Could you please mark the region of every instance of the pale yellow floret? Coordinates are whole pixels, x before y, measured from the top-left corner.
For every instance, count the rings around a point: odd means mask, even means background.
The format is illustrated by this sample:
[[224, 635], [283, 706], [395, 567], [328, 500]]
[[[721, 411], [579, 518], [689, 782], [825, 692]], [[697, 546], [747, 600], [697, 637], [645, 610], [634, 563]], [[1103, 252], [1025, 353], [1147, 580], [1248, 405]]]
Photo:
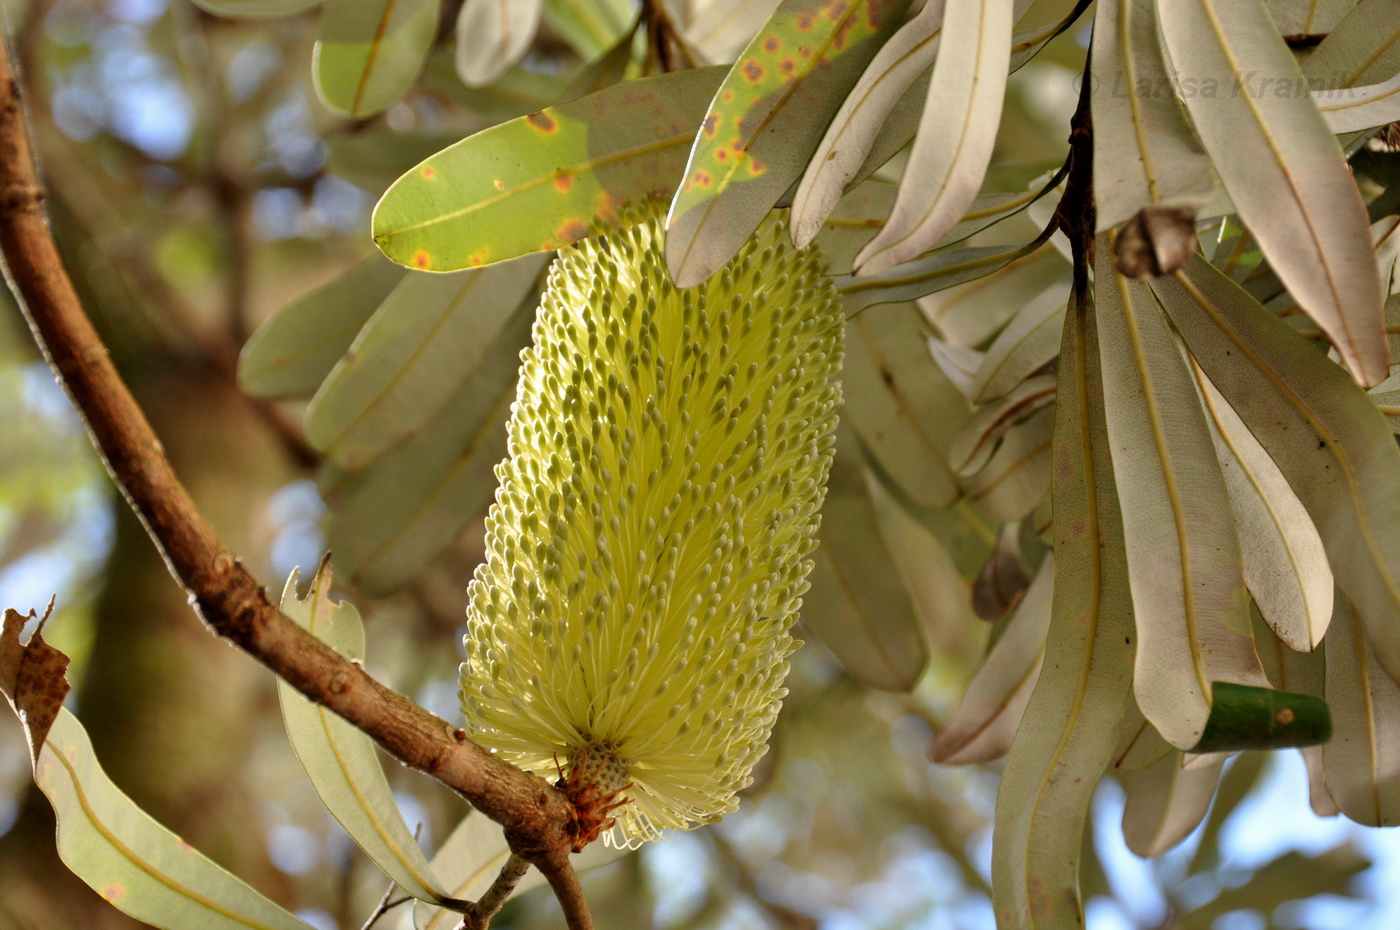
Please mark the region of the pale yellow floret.
[[723, 271], [696, 288], [678, 292], [664, 270], [662, 208], [653, 204], [635, 210], [631, 225], [563, 249], [551, 268], [509, 425], [509, 457], [496, 468], [501, 487], [487, 519], [487, 558], [472, 581], [461, 699], [474, 739], [521, 767], [549, 776], [584, 753], [630, 781], [614, 840], [633, 843], [717, 819], [732, 810], [767, 742], [783, 696], [794, 622], [807, 584], [839, 405], [843, 315], [815, 250], [793, 250], [783, 221], [770, 218]]

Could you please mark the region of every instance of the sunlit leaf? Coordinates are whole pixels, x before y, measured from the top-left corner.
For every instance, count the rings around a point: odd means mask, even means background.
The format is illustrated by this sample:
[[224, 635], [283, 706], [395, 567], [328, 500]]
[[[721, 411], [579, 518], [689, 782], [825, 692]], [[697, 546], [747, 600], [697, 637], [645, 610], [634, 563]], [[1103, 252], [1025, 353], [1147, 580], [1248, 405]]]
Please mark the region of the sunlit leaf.
[[405, 270], [374, 254], [335, 279], [286, 304], [263, 323], [244, 346], [238, 363], [239, 386], [252, 395], [270, 398], [299, 398], [313, 395], [383, 301], [404, 277]]
[[1092, 310], [1086, 307], [1068, 314], [1061, 354], [1054, 452], [1054, 485], [1056, 578], [1051, 619], [1040, 677], [1007, 756], [996, 805], [992, 861], [993, 901], [1001, 930], [1083, 928], [1084, 920], [1078, 877], [1082, 834], [1094, 788], [1112, 759], [1131, 684], [1134, 648], [1133, 606], [1123, 552], [1118, 500], [1110, 463]]
[[1339, 595], [1334, 619], [1326, 638], [1326, 698], [1334, 713], [1334, 736], [1322, 749], [1327, 791], [1347, 818], [1368, 826], [1400, 826], [1400, 685], [1381, 668], [1356, 607]]
[[1192, 832], [1205, 816], [1219, 781], [1224, 760], [1218, 759], [1204, 767], [1183, 769], [1183, 753], [1174, 749], [1167, 756], [1148, 768], [1124, 776], [1126, 800], [1122, 820], [1123, 835], [1129, 849], [1140, 857], [1155, 857], [1176, 846]]
[[1279, 467], [1318, 528], [1338, 585], [1359, 608], [1380, 661], [1393, 673], [1400, 672], [1400, 480], [1400, 452], [1380, 411], [1340, 368], [1330, 363], [1309, 343], [1199, 256], [1173, 277], [1161, 279], [1152, 285], [1197, 362]]
[[1293, 650], [1310, 651], [1320, 642], [1332, 615], [1334, 581], [1321, 539], [1310, 517], [1277, 465], [1208, 378], [1192, 364], [1229, 494], [1239, 536], [1245, 582], [1270, 628]]
[[536, 255], [493, 266], [446, 275], [408, 274], [387, 297], [320, 388], [307, 411], [306, 432], [308, 440], [338, 466], [356, 471], [424, 428], [436, 416], [489, 352], [498, 333], [522, 301], [533, 301], [547, 257]]
[[1331, 338], [1358, 382], [1371, 386], [1386, 377], [1390, 353], [1382, 326], [1380, 281], [1370, 241], [1366, 211], [1342, 152], [1315, 105], [1304, 96], [1259, 93], [1257, 81], [1281, 82], [1295, 88], [1306, 86], [1294, 57], [1272, 25], [1260, 0], [1165, 0], [1157, 5], [1162, 35], [1173, 65], [1182, 73], [1217, 84], [1218, 92], [1183, 95], [1186, 107], [1240, 215], [1258, 241], [1271, 266], [1304, 309]]
[[691, 287], [705, 280], [733, 256], [803, 172], [832, 114], [888, 35], [897, 27], [910, 0], [784, 0], [730, 69], [705, 114], [668, 215], [666, 250], [668, 267], [678, 287]]
[[330, 108], [355, 117], [367, 117], [397, 102], [417, 79], [438, 29], [440, 0], [325, 0], [314, 63], [315, 86], [321, 99]]
[[1254, 652], [1238, 539], [1233, 522], [1220, 516], [1231, 513], [1229, 497], [1191, 374], [1151, 292], [1114, 271], [1108, 235], [1099, 237], [1095, 267], [1105, 410], [1116, 482], [1122, 506], [1124, 538], [1137, 625], [1138, 650], [1134, 686], [1137, 701], [1148, 720], [1178, 749], [1191, 749], [1199, 743], [1211, 714], [1213, 683], [1226, 681], [1266, 687], [1267, 683]]
[[326, 535], [338, 567], [372, 595], [387, 594], [415, 577], [422, 568], [455, 540], [466, 526], [483, 514], [493, 499], [497, 484], [494, 468], [507, 454], [506, 420], [515, 397], [520, 352], [528, 343], [534, 308], [521, 308], [483, 355], [483, 362], [465, 378], [439, 414], [417, 434], [358, 473], [343, 473], [329, 465], [322, 477], [323, 491], [332, 507]]
[[852, 318], [847, 325], [846, 356], [843, 372], [843, 389], [847, 417], [865, 446], [918, 505], [945, 508], [961, 494], [946, 459], [949, 441], [971, 409], [962, 396], [940, 371], [924, 344], [925, 325], [917, 309], [911, 303], [874, 307]]
[[931, 249], [959, 221], [976, 196], [989, 163], [999, 124], [1009, 62], [1011, 33], [1014, 18], [1012, 0], [981, 0], [952, 4], [945, 12], [939, 50], [920, 126], [900, 190], [888, 221], [856, 258], [857, 272], [868, 275], [886, 271]]
[[1046, 632], [1050, 624], [1054, 582], [1054, 559], [1047, 553], [1026, 595], [1009, 619], [1004, 630], [969, 683], [953, 716], [935, 739], [929, 754], [933, 761], [948, 764], [985, 762], [1001, 757], [1008, 750], [1037, 680], [1045, 647]]
[[920, 632], [920, 621], [895, 567], [893, 551], [881, 533], [865, 479], [858, 443], [845, 425], [839, 431], [821, 523], [816, 535], [820, 545], [812, 554], [811, 588], [802, 601], [802, 626], [831, 650], [849, 673], [867, 686], [897, 691], [913, 689], [928, 660], [928, 651]]
[[613, 221], [616, 207], [651, 194], [669, 195], [682, 171], [686, 150], [726, 69], [715, 66], [624, 82], [589, 96], [484, 130], [441, 152], [402, 177], [389, 189], [374, 210], [374, 239], [391, 259], [412, 267], [451, 271], [561, 247], [590, 233], [595, 223]]
[[53, 806], [57, 822], [57, 841], [60, 858], [75, 874], [111, 904], [137, 920], [165, 930], [188, 930], [192, 927], [225, 930], [310, 930], [310, 926], [281, 908], [214, 863], [140, 809], [108, 777], [98, 763], [87, 733], [74, 715], [62, 709], [49, 733], [35, 770], [35, 781]]
[[[402, 889], [417, 898], [439, 900], [446, 898], [412, 833], [401, 816], [370, 737], [329, 710], [308, 700], [281, 678], [277, 683], [284, 724], [295, 753], [323, 804], [374, 863]], [[364, 632], [357, 609], [348, 602], [333, 603], [330, 599], [331, 573], [329, 560], [324, 560], [313, 578], [306, 598], [297, 597], [298, 572], [291, 572], [280, 601], [280, 611], [350, 660], [360, 662], [364, 657]]]
[[473, 87], [488, 85], [507, 67], [519, 61], [529, 47], [539, 23], [542, 0], [465, 0], [456, 23], [456, 69], [464, 83]]

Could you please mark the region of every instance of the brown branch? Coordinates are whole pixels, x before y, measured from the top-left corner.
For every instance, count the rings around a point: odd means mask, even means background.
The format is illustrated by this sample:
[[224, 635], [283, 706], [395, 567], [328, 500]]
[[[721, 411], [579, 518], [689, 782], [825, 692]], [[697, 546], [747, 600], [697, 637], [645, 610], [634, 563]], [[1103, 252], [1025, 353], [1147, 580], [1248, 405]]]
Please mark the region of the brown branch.
[[568, 859], [576, 813], [570, 803], [543, 780], [511, 766], [467, 739], [464, 733], [385, 686], [278, 611], [195, 506], [175, 474], [156, 435], [117, 372], [85, 312], [63, 266], [42, 208], [44, 193], [37, 179], [20, 93], [7, 49], [0, 45], [0, 248], [8, 281], [42, 352], [79, 412], [114, 481], [147, 528], [169, 567], [206, 623], [316, 703], [326, 707], [369, 735], [397, 760], [434, 777], [469, 800], [482, 813], [505, 826], [517, 853], [541, 869], [558, 893], [572, 930], [592, 927]]
[[518, 855], [512, 854], [504, 865], [491, 886], [473, 906], [463, 919], [460, 930], [487, 930], [491, 920], [501, 909], [529, 868], [529, 863]]

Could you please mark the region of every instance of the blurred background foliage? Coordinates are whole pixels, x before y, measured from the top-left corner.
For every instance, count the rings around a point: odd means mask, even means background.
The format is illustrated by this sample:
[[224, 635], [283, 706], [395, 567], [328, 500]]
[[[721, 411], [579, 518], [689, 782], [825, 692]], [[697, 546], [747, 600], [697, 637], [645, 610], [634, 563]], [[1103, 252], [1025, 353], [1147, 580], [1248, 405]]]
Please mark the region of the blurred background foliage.
[[[113, 353], [202, 508], [257, 575], [270, 583], [316, 563], [326, 543], [326, 508], [300, 424], [304, 403], [255, 401], [236, 387], [237, 351], [272, 311], [330, 281], [370, 254], [369, 210], [386, 185], [418, 160], [467, 134], [557, 101], [581, 63], [579, 39], [556, 12], [524, 58], [485, 87], [467, 88], [454, 72], [452, 27], [459, 4], [448, 3], [425, 73], [405, 99], [365, 120], [334, 114], [317, 99], [308, 66], [317, 28], [313, 13], [266, 21], [219, 19], [182, 0], [4, 0], [5, 24], [24, 68], [51, 212], [70, 270]], [[215, 859], [318, 928], [360, 927], [386, 883], [318, 802], [284, 738], [271, 676], [205, 632], [94, 458], [80, 426], [9, 306], [0, 316], [0, 604], [26, 609], [59, 599], [49, 638], [74, 659], [70, 704], [86, 724], [105, 769], [139, 804]], [[930, 741], [948, 719], [985, 646], [988, 624], [931, 628], [932, 662], [912, 694], [875, 692], [854, 681], [820, 644], [798, 652], [774, 741], [739, 812], [718, 825], [653, 844], [583, 878], [601, 928], [992, 928], [987, 872], [998, 765], [939, 768], [926, 760]], [[1386, 888], [1400, 877], [1400, 844], [1393, 834], [1311, 814], [1302, 760], [1291, 752], [1239, 756], [1228, 769], [1210, 815], [1183, 846], [1151, 862], [1128, 853], [1119, 828], [1124, 792], [1110, 776], [1099, 789], [1085, 846], [1084, 888], [1090, 929], [1400, 926], [1400, 901]], [[410, 582], [379, 598], [352, 584], [348, 589], [365, 616], [372, 674], [450, 720], [458, 719], [456, 685], [467, 581], [482, 552], [479, 515]], [[32, 785], [19, 725], [0, 713], [0, 928], [133, 927], [56, 860], [51, 809]], [[1016, 189], [1063, 161], [1083, 26], [1013, 76], [989, 186]], [[389, 773], [402, 811], [430, 853], [462, 815], [462, 805], [434, 782], [396, 767]], [[520, 930], [563, 926], [552, 898], [538, 890], [511, 904], [495, 925]], [[1071, 4], [1043, 0], [1045, 22], [1061, 16]]]

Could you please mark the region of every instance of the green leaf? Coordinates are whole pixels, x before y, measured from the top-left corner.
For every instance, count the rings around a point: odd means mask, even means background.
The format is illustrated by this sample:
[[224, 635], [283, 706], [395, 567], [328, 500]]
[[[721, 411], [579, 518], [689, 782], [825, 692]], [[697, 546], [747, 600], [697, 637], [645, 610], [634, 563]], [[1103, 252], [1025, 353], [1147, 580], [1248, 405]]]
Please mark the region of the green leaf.
[[1332, 615], [1334, 580], [1320, 535], [1284, 475], [1230, 405], [1194, 362], [1193, 369], [1224, 476], [1239, 535], [1245, 582], [1270, 629], [1293, 650], [1309, 652], [1320, 643]]
[[950, 4], [943, 19], [943, 32], [921, 121], [899, 193], [887, 223], [855, 259], [858, 274], [872, 274], [886, 271], [935, 247], [963, 215], [978, 193], [995, 145], [1007, 79], [1014, 14], [1012, 0], [981, 0]]
[[1038, 294], [1022, 307], [990, 346], [969, 387], [975, 403], [987, 403], [1004, 396], [1054, 359], [1058, 352], [1066, 305], [1069, 295], [1069, 279], [1061, 279]]
[[1199, 742], [1192, 752], [1207, 753], [1247, 750], [1263, 750], [1320, 745], [1332, 737], [1332, 719], [1328, 704], [1316, 696], [1217, 681], [1213, 683], [1213, 696], [1210, 717]]
[[[401, 817], [371, 739], [363, 732], [325, 708], [308, 700], [281, 678], [277, 683], [284, 724], [295, 752], [322, 803], [374, 863], [404, 891], [418, 898], [439, 901], [449, 897], [440, 887], [412, 833]], [[360, 662], [364, 659], [364, 633], [358, 612], [351, 603], [330, 601], [331, 571], [328, 557], [321, 564], [304, 599], [297, 596], [298, 573], [294, 570], [287, 580], [279, 606], [280, 611], [350, 660]]]
[[862, 466], [858, 443], [846, 425], [837, 432], [836, 455], [832, 465], [821, 524], [816, 534], [819, 545], [812, 556], [811, 588], [802, 601], [802, 626], [828, 647], [851, 675], [869, 687], [906, 692], [914, 687], [928, 662], [928, 654], [915, 608], [895, 566], [895, 552], [881, 533]]
[[1191, 874], [1214, 870], [1220, 865], [1222, 851], [1219, 840], [1222, 829], [1239, 805], [1252, 790], [1258, 782], [1266, 761], [1277, 757], [1264, 753], [1243, 753], [1236, 756], [1234, 762], [1225, 773], [1217, 790], [1215, 799], [1201, 832], [1200, 838], [1189, 868]]
[[1325, 35], [1336, 28], [1337, 24], [1356, 4], [1356, 0], [1268, 0], [1268, 11], [1278, 31], [1285, 36], [1312, 36]]
[[358, 470], [422, 430], [438, 414], [484, 358], [509, 317], [524, 301], [534, 305], [540, 277], [549, 257], [536, 255], [499, 265], [447, 275], [409, 274], [386, 298], [314, 397], [306, 413], [306, 438], [340, 468]]
[[1169, 754], [1148, 768], [1126, 774], [1123, 780], [1126, 798], [1122, 821], [1122, 832], [1128, 848], [1141, 858], [1155, 857], [1176, 846], [1192, 832], [1205, 816], [1215, 792], [1225, 760], [1222, 756], [1204, 766], [1184, 768], [1185, 756], [1178, 750], [1172, 750]]
[[725, 70], [715, 66], [624, 82], [584, 98], [484, 130], [439, 153], [399, 179], [380, 200], [373, 217], [374, 240], [391, 259], [405, 265], [439, 271], [451, 271], [561, 247], [590, 233], [595, 223], [613, 221], [618, 206], [652, 194], [669, 195], [682, 168], [686, 149]]
[[835, 283], [845, 302], [847, 314], [852, 315], [872, 305], [907, 301], [985, 277], [1033, 253], [1033, 244], [1020, 245], [972, 247], [940, 250], [875, 275], [857, 277], [850, 275], [839, 277]]
[[1181, 930], [1211, 930], [1220, 916], [1229, 912], [1249, 909], [1265, 914], [1273, 914], [1281, 904], [1325, 894], [1344, 896], [1349, 894], [1356, 876], [1371, 866], [1370, 861], [1356, 851], [1350, 843], [1346, 843], [1311, 858], [1294, 851], [1288, 852], [1258, 870], [1246, 884], [1236, 888], [1227, 888], [1210, 901], [1195, 910], [1176, 918], [1176, 926]]
[[327, 536], [338, 566], [374, 597], [389, 593], [414, 578], [425, 565], [455, 541], [465, 527], [484, 513], [493, 499], [497, 485], [494, 468], [507, 454], [506, 420], [515, 397], [520, 351], [528, 344], [534, 313], [532, 307], [521, 307], [483, 356], [483, 362], [465, 378], [434, 420], [408, 440], [359, 472], [344, 474], [330, 465], [322, 477], [323, 491], [332, 507]]
[[941, 372], [927, 349], [923, 319], [912, 303], [874, 307], [848, 321], [843, 381], [846, 415], [867, 450], [918, 505], [937, 508], [950, 506], [961, 494], [945, 457], [954, 433], [971, 412], [966, 400]]
[[[966, 550], [978, 548], [981, 538], [967, 540], [968, 533], [985, 528], [970, 507], [922, 512], [937, 514], [942, 518], [941, 524], [920, 520], [896, 498], [896, 494], [871, 465], [865, 479], [879, 534], [890, 555], [895, 574], [902, 583], [928, 645], [946, 656], [961, 657], [970, 645], [977, 625], [970, 604], [970, 587], [957, 558], [970, 554]], [[871, 464], [870, 454], [862, 448], [867, 466]], [[979, 521], [975, 529], [971, 525], [974, 520]]]
[[1133, 610], [1103, 409], [1093, 312], [1088, 307], [1068, 313], [1060, 360], [1053, 476], [1056, 572], [1052, 614], [1040, 677], [1007, 756], [996, 805], [992, 860], [993, 901], [1000, 930], [1078, 930], [1084, 926], [1078, 874], [1082, 834], [1095, 785], [1112, 759], [1131, 686], [1134, 648]]
[[281, 307], [260, 326], [243, 348], [237, 369], [240, 388], [255, 396], [278, 399], [310, 397], [317, 390], [377, 308], [404, 277], [405, 270], [376, 254], [368, 257], [342, 275]]
[[62, 709], [48, 735], [35, 770], [35, 782], [52, 803], [57, 821], [57, 841], [60, 858], [76, 875], [110, 903], [133, 918], [164, 930], [188, 930], [193, 927], [217, 930], [311, 930], [309, 925], [287, 912], [211, 861], [137, 807], [107, 776], [96, 759], [87, 734], [75, 716]]
[[1152, 0], [1102, 0], [1097, 6], [1092, 80], [1097, 91], [1091, 97], [1094, 132], [1094, 192], [1097, 210], [1097, 230], [1102, 232], [1126, 222], [1145, 207], [1180, 207], [1192, 216], [1211, 199], [1215, 187], [1210, 162], [1182, 112], [1175, 94], [1157, 92], [1172, 85], [1161, 52]]
[[471, 88], [489, 85], [508, 67], [522, 58], [533, 40], [541, 16], [541, 0], [465, 0], [456, 23], [456, 69], [463, 82]]
[[718, 89], [697, 135], [668, 216], [666, 250], [669, 269], [677, 287], [691, 287], [705, 280], [733, 256], [803, 172], [832, 115], [860, 73], [901, 20], [910, 0], [784, 0], [743, 52]]
[[1310, 80], [1320, 80], [1329, 88], [1349, 87], [1386, 80], [1400, 70], [1400, 20], [1392, 0], [1362, 0], [1329, 32], [1326, 37], [1303, 61], [1303, 75]]
[[1009, 427], [985, 464], [973, 474], [962, 476], [961, 482], [970, 499], [992, 519], [1003, 521], [1017, 521], [1029, 515], [1046, 495], [1050, 486], [1051, 449], [1054, 426], [1054, 410], [1044, 406], [1024, 420]]
[[1382, 414], [1344, 371], [1198, 255], [1175, 277], [1160, 279], [1152, 285], [1197, 362], [1281, 470], [1318, 529], [1339, 586], [1359, 608], [1379, 660], [1393, 675], [1400, 672], [1400, 480], [1400, 453]]
[[438, 30], [440, 0], [325, 0], [314, 62], [315, 87], [322, 101], [330, 108], [356, 118], [366, 117], [385, 109], [403, 97], [419, 75]]
[[1332, 132], [1340, 134], [1369, 129], [1400, 120], [1400, 74], [1382, 83], [1333, 90], [1313, 91], [1312, 96]]
[[1039, 676], [1050, 622], [1054, 585], [1054, 559], [1047, 553], [1032, 583], [978, 670], [968, 684], [956, 710], [931, 746], [930, 759], [942, 764], [962, 764], [986, 762], [1002, 757], [1009, 749]]
[[215, 15], [232, 18], [256, 19], [282, 17], [310, 10], [319, 4], [322, 0], [194, 0], [195, 5]]
[[630, 0], [544, 0], [543, 17], [550, 30], [562, 38], [587, 61], [596, 57], [620, 38], [635, 16]]
[[855, 254], [878, 230], [887, 215], [897, 190], [896, 185], [871, 178], [842, 197], [820, 228], [815, 240], [826, 259], [828, 275], [849, 275]]
[[1326, 637], [1326, 697], [1335, 717], [1335, 735], [1322, 751], [1327, 790], [1343, 814], [1354, 821], [1369, 826], [1400, 826], [1400, 685], [1380, 667], [1356, 607], [1339, 595], [1335, 616]]
[[[432, 869], [443, 881], [455, 898], [476, 900], [487, 890], [511, 853], [500, 826], [478, 812], [469, 811], [440, 847], [432, 861]], [[452, 930], [462, 921], [461, 913], [420, 901], [415, 904], [413, 918], [416, 930]], [[579, 872], [609, 864], [628, 854], [631, 850], [607, 846], [601, 842], [594, 842], [582, 852], [571, 856], [572, 866]], [[511, 895], [511, 899], [546, 883], [544, 877], [532, 867], [516, 886]]]
[[1098, 238], [1095, 267], [1105, 412], [1123, 518], [1124, 538], [1137, 625], [1138, 647], [1134, 686], [1138, 706], [1166, 740], [1181, 750], [1196, 747], [1212, 718], [1212, 682], [1267, 685], [1254, 651], [1238, 539], [1231, 515], [1230, 499], [1190, 371], [1150, 291], [1114, 272], [1110, 233]]
[[[1042, 246], [986, 276], [918, 299], [917, 304], [936, 332], [954, 344], [964, 347], [982, 346], [995, 336], [1021, 310], [1052, 284], [1062, 279], [1069, 268], [1068, 262], [1055, 246]], [[1007, 229], [1007, 233], [1014, 234], [1014, 229]]]
[[1382, 295], [1365, 206], [1341, 150], [1315, 105], [1303, 96], [1260, 93], [1260, 82], [1281, 82], [1292, 88], [1306, 87], [1294, 57], [1270, 21], [1261, 0], [1167, 0], [1157, 5], [1163, 41], [1173, 64], [1181, 73], [1218, 84], [1219, 92], [1184, 95], [1186, 107], [1231, 199], [1277, 274], [1310, 317], [1328, 334], [1356, 379], [1369, 387], [1385, 378], [1390, 353], [1382, 325]]
[[1057, 387], [1056, 374], [1045, 374], [1028, 379], [1007, 395], [993, 403], [978, 408], [954, 438], [948, 453], [948, 460], [955, 473], [961, 475], [971, 475], [982, 469], [995, 451], [997, 442], [1013, 425], [1026, 421], [1036, 412], [1054, 401]]

